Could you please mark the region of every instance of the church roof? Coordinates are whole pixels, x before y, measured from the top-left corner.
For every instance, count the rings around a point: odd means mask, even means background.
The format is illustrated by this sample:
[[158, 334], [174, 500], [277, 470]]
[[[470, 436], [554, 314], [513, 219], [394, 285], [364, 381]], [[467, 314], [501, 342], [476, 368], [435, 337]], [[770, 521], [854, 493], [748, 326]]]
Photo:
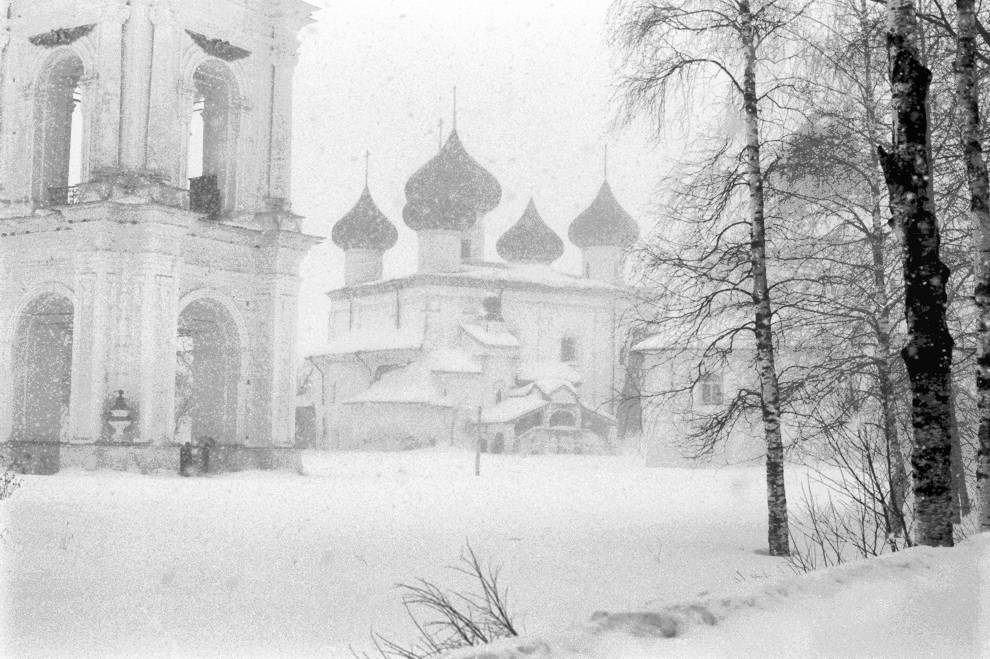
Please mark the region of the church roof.
[[550, 263], [560, 257], [564, 251], [563, 241], [544, 221], [535, 206], [534, 202], [531, 198], [521, 218], [498, 239], [496, 246], [498, 254], [508, 262]]
[[398, 237], [396, 228], [381, 211], [371, 196], [368, 186], [366, 184], [355, 206], [334, 225], [331, 236], [333, 242], [343, 249], [368, 249], [384, 251], [396, 245]]
[[579, 247], [612, 246], [627, 247], [639, 238], [639, 227], [633, 219], [618, 202], [606, 180], [602, 185], [594, 201], [570, 225], [568, 235], [571, 242]]
[[510, 423], [521, 417], [542, 409], [549, 405], [549, 402], [538, 395], [529, 395], [517, 397], [510, 397], [496, 404], [483, 408], [480, 419], [482, 424]]
[[424, 362], [412, 362], [414, 363], [384, 373], [378, 381], [370, 385], [368, 389], [343, 401], [344, 404], [368, 403], [416, 404], [440, 407], [451, 407], [439, 389], [435, 374]]
[[407, 202], [403, 210], [403, 217], [407, 225], [415, 231], [434, 229], [463, 230], [475, 224], [478, 215], [486, 214], [495, 208], [501, 200], [501, 187], [496, 178], [467, 153], [455, 129], [437, 154], [412, 175], [405, 187]]

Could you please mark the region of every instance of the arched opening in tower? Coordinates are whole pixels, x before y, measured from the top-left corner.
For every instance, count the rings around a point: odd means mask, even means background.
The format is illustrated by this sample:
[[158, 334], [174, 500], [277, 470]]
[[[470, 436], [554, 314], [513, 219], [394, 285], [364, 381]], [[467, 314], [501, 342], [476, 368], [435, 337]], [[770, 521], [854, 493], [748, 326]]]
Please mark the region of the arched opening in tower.
[[231, 178], [233, 169], [233, 159], [230, 153], [230, 109], [233, 96], [233, 81], [230, 71], [222, 62], [211, 60], [199, 65], [193, 77], [195, 92], [192, 111], [188, 128], [187, 173], [190, 184], [190, 206], [193, 211], [204, 213], [214, 220], [230, 203]]
[[204, 298], [189, 303], [180, 314], [178, 321], [178, 346], [176, 358], [175, 439], [181, 443], [209, 438], [220, 444], [231, 444], [237, 441], [238, 384], [240, 377], [240, 352], [237, 331], [229, 312], [219, 303]]
[[70, 415], [71, 375], [73, 332], [73, 305], [66, 297], [54, 294], [45, 294], [30, 302], [18, 318], [14, 344], [13, 411], [12, 441], [48, 442], [67, 441], [71, 436]]
[[63, 205], [72, 202], [72, 187], [82, 182], [83, 169], [84, 117], [86, 110], [81, 92], [81, 82], [84, 72], [83, 64], [79, 57], [70, 52], [61, 53], [46, 67], [38, 88], [35, 146], [35, 195], [37, 199], [52, 205]]

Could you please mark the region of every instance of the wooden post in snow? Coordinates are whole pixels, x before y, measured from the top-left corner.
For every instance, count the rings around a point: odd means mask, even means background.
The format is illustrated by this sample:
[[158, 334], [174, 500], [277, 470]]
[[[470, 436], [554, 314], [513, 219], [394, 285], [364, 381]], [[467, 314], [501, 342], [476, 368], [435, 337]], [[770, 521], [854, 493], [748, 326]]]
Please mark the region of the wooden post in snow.
[[476, 443], [475, 466], [475, 476], [480, 476], [481, 450], [481, 406], [479, 406], [478, 411], [476, 429]]

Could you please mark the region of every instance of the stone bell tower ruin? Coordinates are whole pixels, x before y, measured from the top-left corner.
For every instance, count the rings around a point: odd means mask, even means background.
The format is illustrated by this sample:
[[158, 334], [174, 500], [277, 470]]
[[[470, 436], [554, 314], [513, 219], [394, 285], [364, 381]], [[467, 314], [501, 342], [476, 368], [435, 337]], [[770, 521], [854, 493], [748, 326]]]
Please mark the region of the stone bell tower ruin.
[[[290, 458], [294, 434], [295, 354], [300, 260], [319, 239], [303, 234], [290, 205], [291, 98], [298, 34], [316, 8], [298, 0], [10, 0], [0, 12], [0, 437], [26, 470], [53, 471], [65, 465], [154, 469], [179, 461], [176, 444], [209, 436], [219, 445], [218, 456], [229, 468], [276, 465]], [[112, 412], [131, 423], [111, 425]]]

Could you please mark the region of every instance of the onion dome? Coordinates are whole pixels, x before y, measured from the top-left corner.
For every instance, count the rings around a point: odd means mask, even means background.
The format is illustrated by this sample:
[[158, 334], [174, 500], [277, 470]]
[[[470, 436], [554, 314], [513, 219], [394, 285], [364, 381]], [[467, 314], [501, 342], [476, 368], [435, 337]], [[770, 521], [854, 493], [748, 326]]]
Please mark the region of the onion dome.
[[434, 229], [463, 230], [473, 225], [478, 217], [493, 210], [501, 200], [501, 187], [493, 175], [485, 169], [466, 152], [455, 129], [437, 155], [415, 172], [405, 186], [407, 203], [403, 211], [404, 220], [408, 226], [416, 231]]
[[372, 198], [369, 189], [366, 185], [358, 201], [353, 208], [334, 224], [331, 236], [334, 243], [344, 250], [353, 249], [368, 249], [382, 251], [389, 249], [396, 244], [398, 237], [396, 228], [380, 210]]
[[542, 219], [531, 198], [521, 218], [498, 239], [496, 246], [498, 254], [508, 262], [535, 262], [548, 264], [560, 257], [564, 251], [563, 241]]
[[639, 238], [639, 228], [635, 221], [618, 203], [606, 179], [602, 185], [597, 196], [590, 206], [577, 217], [570, 225], [568, 235], [571, 242], [580, 248], [604, 246], [628, 247]]

